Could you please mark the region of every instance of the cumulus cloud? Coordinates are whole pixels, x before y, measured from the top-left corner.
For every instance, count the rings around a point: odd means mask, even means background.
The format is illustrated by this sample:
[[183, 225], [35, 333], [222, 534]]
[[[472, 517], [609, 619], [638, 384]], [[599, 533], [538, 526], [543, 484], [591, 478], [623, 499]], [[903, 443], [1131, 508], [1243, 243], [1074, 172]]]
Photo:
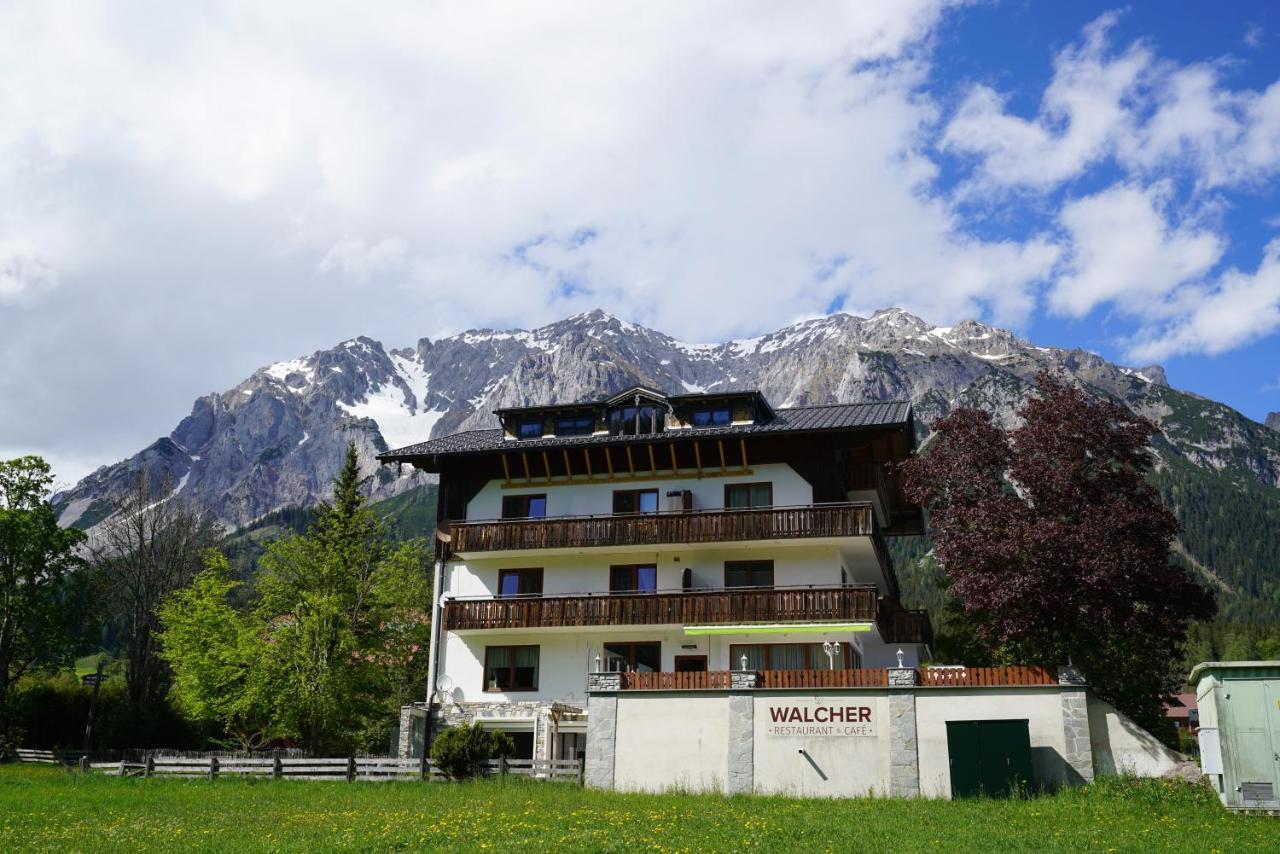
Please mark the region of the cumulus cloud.
[[1187, 310], [1166, 324], [1156, 325], [1143, 331], [1130, 345], [1129, 351], [1137, 360], [1160, 360], [1179, 353], [1194, 352], [1216, 354], [1253, 341], [1280, 330], [1280, 238], [1266, 245], [1261, 263], [1252, 274], [1231, 268], [1212, 284], [1193, 287], [1185, 300]]
[[1166, 220], [1169, 192], [1167, 184], [1144, 188], [1130, 184], [1120, 184], [1093, 195], [1071, 201], [1064, 205], [1059, 218], [1069, 237], [1070, 252], [1065, 270], [1050, 289], [1049, 302], [1053, 310], [1079, 317], [1100, 305], [1111, 304], [1129, 315], [1145, 318], [1165, 316], [1178, 310], [1169, 300], [1181, 285], [1202, 277], [1218, 263], [1226, 243], [1218, 234], [1188, 223], [1172, 225]]
[[1117, 51], [1110, 35], [1120, 15], [1112, 11], [1086, 27], [1079, 42], [1062, 49], [1054, 60], [1054, 72], [1035, 115], [1026, 119], [1010, 112], [1004, 96], [986, 85], [973, 86], [949, 122], [940, 142], [945, 149], [976, 158], [977, 166], [970, 192], [988, 192], [999, 189], [1051, 190], [1106, 161], [1153, 179], [1174, 169], [1186, 169], [1201, 188], [1217, 188], [1255, 183], [1273, 176], [1280, 167], [1280, 83], [1261, 91], [1233, 90], [1224, 85], [1220, 63], [1179, 64], [1161, 58], [1151, 46], [1139, 39]]

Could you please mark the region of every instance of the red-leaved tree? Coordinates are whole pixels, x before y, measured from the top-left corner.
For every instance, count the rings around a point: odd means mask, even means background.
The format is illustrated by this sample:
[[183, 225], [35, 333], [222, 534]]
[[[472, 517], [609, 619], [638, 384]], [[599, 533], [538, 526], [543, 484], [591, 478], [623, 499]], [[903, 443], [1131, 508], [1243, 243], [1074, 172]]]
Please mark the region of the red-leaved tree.
[[1211, 594], [1170, 562], [1169, 548], [1180, 526], [1145, 479], [1154, 459], [1148, 444], [1156, 427], [1113, 400], [1091, 397], [1045, 371], [1036, 378], [1041, 393], [1020, 411], [1024, 426], [1010, 431], [998, 429], [985, 412], [962, 407], [934, 425], [936, 433], [928, 449], [905, 465], [905, 487], [910, 498], [928, 508], [935, 553], [977, 635], [1011, 663], [1076, 666], [1098, 694], [1149, 728], [1159, 723], [1162, 699], [1178, 686], [1176, 668], [1190, 619], [1209, 619], [1217, 609]]

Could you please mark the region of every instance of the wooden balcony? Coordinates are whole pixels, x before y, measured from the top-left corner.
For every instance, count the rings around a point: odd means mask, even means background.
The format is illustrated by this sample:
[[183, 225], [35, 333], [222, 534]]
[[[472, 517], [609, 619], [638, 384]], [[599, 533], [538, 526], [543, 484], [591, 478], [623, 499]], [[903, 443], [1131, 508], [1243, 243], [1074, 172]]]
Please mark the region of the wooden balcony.
[[905, 610], [896, 599], [886, 597], [881, 600], [877, 623], [881, 636], [889, 643], [921, 643], [932, 647], [934, 640], [933, 628], [927, 610]]
[[878, 622], [881, 612], [880, 597], [874, 587], [804, 588], [750, 589], [746, 588], [559, 596], [524, 596], [497, 598], [447, 600], [442, 607], [445, 630], [518, 629], [624, 625], [709, 625], [743, 623]]
[[[1016, 666], [967, 668], [957, 667], [916, 667], [914, 681], [916, 686], [932, 688], [961, 688], [1017, 686], [1050, 686], [1059, 684], [1056, 670], [1048, 668]], [[757, 689], [887, 688], [889, 684], [888, 670], [884, 668], [865, 669], [777, 670], [753, 672]], [[731, 674], [728, 670], [690, 673], [652, 672], [647, 673], [629, 672], [621, 674], [623, 691], [728, 690], [731, 686]]]
[[872, 508], [868, 503], [833, 503], [825, 504], [733, 510], [678, 511], [649, 514], [556, 517], [450, 523], [451, 550], [457, 554], [542, 549], [608, 547], [639, 545], [678, 545], [699, 543], [869, 536], [875, 532]]

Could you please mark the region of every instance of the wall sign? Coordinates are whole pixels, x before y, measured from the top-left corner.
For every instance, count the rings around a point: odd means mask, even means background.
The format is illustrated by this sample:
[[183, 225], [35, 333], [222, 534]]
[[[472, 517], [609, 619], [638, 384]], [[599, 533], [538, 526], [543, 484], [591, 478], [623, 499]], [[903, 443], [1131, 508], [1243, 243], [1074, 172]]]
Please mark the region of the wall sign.
[[785, 737], [852, 737], [875, 736], [876, 732], [872, 706], [866, 705], [834, 705], [822, 703], [772, 703], [767, 706], [766, 735]]

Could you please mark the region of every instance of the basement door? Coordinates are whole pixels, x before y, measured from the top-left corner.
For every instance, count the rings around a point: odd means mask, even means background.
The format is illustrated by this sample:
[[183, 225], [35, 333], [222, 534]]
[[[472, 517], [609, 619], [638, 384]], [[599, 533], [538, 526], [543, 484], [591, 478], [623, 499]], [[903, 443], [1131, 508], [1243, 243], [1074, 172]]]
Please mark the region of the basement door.
[[1031, 782], [1031, 757], [1028, 720], [947, 721], [947, 734], [952, 798], [983, 796], [990, 797], [1010, 797], [1021, 793]]

